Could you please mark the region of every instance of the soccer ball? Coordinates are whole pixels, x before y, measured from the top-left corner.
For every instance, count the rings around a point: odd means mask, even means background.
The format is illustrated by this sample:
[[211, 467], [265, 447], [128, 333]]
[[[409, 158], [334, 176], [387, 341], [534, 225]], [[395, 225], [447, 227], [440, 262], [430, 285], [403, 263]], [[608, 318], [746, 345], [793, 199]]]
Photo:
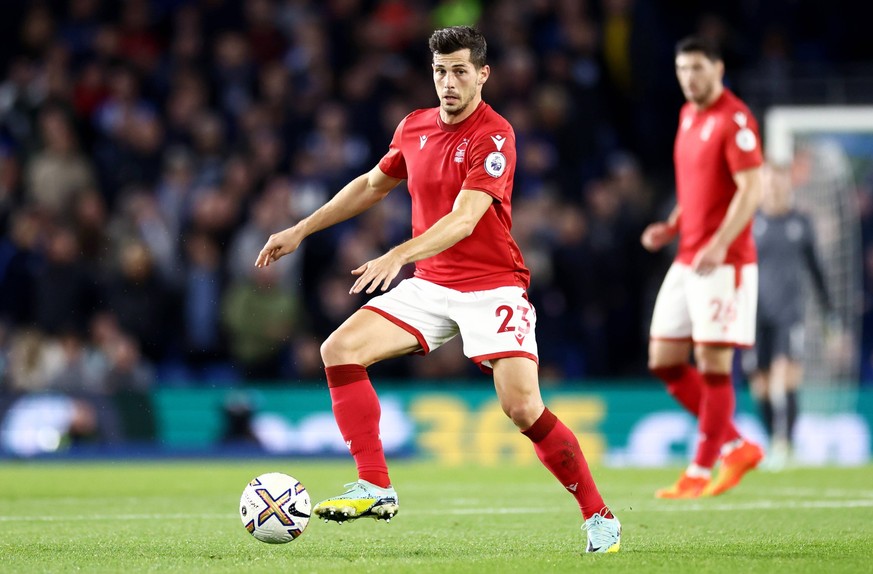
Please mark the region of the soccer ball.
[[272, 544], [288, 543], [301, 535], [309, 523], [311, 511], [311, 501], [309, 493], [300, 481], [285, 474], [275, 472], [263, 474], [255, 478], [245, 487], [240, 500], [240, 517], [247, 531], [260, 541]]

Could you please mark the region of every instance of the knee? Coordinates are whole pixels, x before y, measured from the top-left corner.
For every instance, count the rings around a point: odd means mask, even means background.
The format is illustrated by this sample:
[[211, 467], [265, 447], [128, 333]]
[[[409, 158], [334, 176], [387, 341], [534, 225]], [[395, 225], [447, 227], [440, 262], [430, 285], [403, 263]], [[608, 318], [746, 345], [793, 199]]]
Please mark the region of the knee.
[[529, 428], [535, 423], [542, 413], [545, 407], [541, 400], [530, 397], [529, 398], [514, 400], [503, 406], [504, 412], [518, 428], [523, 429]]
[[731, 373], [733, 354], [733, 348], [719, 347], [704, 347], [702, 346], [695, 349], [695, 360], [698, 370], [704, 374], [727, 374]]
[[320, 352], [322, 360], [325, 366], [330, 366], [346, 364], [357, 363], [353, 350], [347, 339], [335, 330], [322, 344], [320, 348]]
[[725, 367], [725, 366], [721, 361], [702, 359], [698, 359], [696, 363], [698, 370], [701, 374], [722, 374], [729, 373], [731, 369]]

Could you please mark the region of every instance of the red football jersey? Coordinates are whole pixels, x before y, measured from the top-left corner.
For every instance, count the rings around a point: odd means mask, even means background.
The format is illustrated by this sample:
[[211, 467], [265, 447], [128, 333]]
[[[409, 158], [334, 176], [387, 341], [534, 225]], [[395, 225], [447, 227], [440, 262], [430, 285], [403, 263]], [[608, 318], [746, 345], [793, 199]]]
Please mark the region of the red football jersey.
[[407, 180], [412, 206], [412, 231], [415, 238], [452, 210], [455, 199], [462, 189], [482, 191], [494, 197], [492, 205], [479, 221], [472, 234], [440, 253], [416, 262], [415, 276], [463, 292], [491, 289], [503, 286], [529, 287], [529, 274], [519, 249], [511, 235], [511, 197], [516, 160], [515, 135], [509, 123], [483, 101], [471, 116], [458, 124], [447, 125], [439, 118], [439, 108], [418, 110], [405, 117], [397, 127], [388, 152], [379, 163], [380, 169], [389, 176]]
[[[681, 108], [679, 125], [674, 148], [674, 160], [678, 203], [681, 209], [679, 221], [679, 249], [676, 260], [689, 265], [696, 254], [712, 237], [722, 222], [737, 188], [733, 178], [734, 173], [760, 166], [763, 162], [757, 122], [745, 104], [726, 88], [722, 95], [709, 107], [699, 110], [689, 102]], [[730, 264], [754, 263], [757, 259], [750, 221], [729, 247], [725, 263]]]

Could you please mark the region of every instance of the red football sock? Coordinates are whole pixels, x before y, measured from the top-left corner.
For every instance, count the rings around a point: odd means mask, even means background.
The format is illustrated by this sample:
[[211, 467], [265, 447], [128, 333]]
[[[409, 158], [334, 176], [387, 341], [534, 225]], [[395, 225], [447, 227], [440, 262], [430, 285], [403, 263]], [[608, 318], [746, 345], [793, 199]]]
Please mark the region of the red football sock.
[[[547, 407], [534, 424], [526, 430], [522, 431], [534, 444], [535, 452], [546, 467], [576, 499], [585, 519], [602, 510], [605, 504], [597, 488], [577, 439], [570, 429], [563, 424]], [[611, 513], [607, 512], [607, 518], [612, 518]]]
[[381, 409], [377, 395], [370, 381], [365, 367], [361, 365], [349, 364], [345, 365], [330, 366], [325, 368], [335, 419], [343, 437], [347, 444], [356, 464], [359, 478], [383, 488], [390, 486], [390, 481], [379, 429]]
[[694, 463], [702, 467], [712, 468], [717, 460], [730, 428], [735, 406], [735, 396], [730, 374], [718, 374], [704, 373], [703, 378], [705, 382], [702, 401], [700, 405], [699, 428], [701, 436]]
[[[704, 378], [694, 366], [686, 364], [655, 368], [650, 371], [665, 383], [668, 391], [688, 412], [699, 418], [701, 410], [701, 403], [703, 395]], [[737, 439], [741, 436], [731, 420], [725, 435], [725, 443]]]

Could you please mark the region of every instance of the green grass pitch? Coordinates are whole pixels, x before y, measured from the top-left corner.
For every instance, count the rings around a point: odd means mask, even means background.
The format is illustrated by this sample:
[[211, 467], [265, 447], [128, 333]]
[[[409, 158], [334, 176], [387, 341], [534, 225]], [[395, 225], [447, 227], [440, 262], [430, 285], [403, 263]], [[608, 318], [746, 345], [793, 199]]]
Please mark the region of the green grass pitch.
[[651, 493], [674, 480], [679, 470], [594, 469], [602, 492], [623, 524], [622, 552], [610, 555], [585, 555], [580, 515], [572, 499], [543, 468], [445, 468], [422, 462], [395, 462], [391, 474], [400, 496], [401, 512], [390, 524], [365, 519], [342, 525], [313, 521], [297, 541], [276, 546], [259, 543], [244, 530], [237, 512], [239, 497], [248, 480], [263, 472], [280, 471], [294, 475], [308, 487], [314, 502], [341, 491], [343, 483], [354, 479], [352, 461], [321, 462], [272, 459], [247, 461], [68, 463], [0, 463], [0, 572], [149, 572], [435, 573], [667, 572], [671, 573], [736, 572], [870, 572], [873, 567], [873, 466], [849, 469], [798, 469], [775, 473], [754, 472], [738, 489], [718, 498], [689, 501], [658, 501]]

